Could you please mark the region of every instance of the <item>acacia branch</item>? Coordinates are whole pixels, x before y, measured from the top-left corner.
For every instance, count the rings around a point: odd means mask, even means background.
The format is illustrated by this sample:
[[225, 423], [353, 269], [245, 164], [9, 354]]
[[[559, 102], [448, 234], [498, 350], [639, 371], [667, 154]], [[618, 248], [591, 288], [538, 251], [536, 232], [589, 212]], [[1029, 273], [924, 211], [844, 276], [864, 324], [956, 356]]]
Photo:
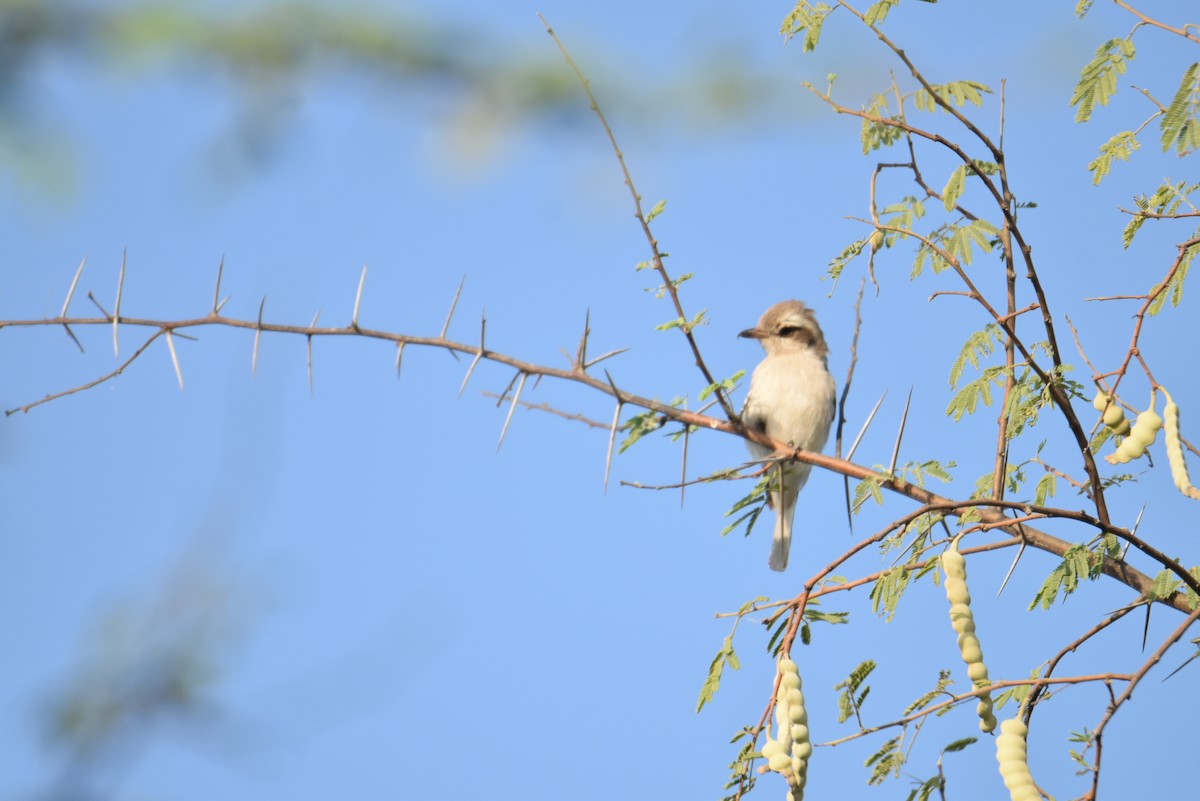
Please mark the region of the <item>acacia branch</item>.
[[727, 417], [731, 420], [740, 419], [721, 387], [709, 370], [693, 334], [678, 293], [678, 285], [683, 279], [676, 281], [671, 278], [666, 269], [657, 241], [650, 228], [650, 218], [643, 212], [641, 195], [637, 192], [630, 172], [609, 123], [592, 91], [588, 80], [544, 17], [538, 14], [540, 20], [560, 51], [565, 61], [577, 77], [588, 99], [591, 109], [598, 117], [621, 168], [625, 183], [632, 197], [636, 216], [650, 249], [653, 267], [663, 281], [663, 289], [669, 294], [678, 318], [682, 323], [678, 327], [684, 335], [692, 352], [696, 365], [713, 391]]
[[[854, 479], [874, 481], [879, 487], [922, 503], [922, 511], [943, 511], [955, 517], [964, 509], [990, 506], [1076, 521], [1121, 538], [1169, 569], [1194, 592], [1200, 593], [1200, 583], [1177, 563], [1126, 530], [1083, 512], [993, 499], [953, 500], [898, 477], [882, 475], [872, 469], [838, 458], [791, 448], [788, 444], [744, 428], [737, 420], [723, 420], [683, 409], [617, 388], [611, 381], [598, 379], [580, 368], [562, 369], [534, 363], [474, 345], [455, 342], [442, 336], [426, 337], [353, 326], [337, 327], [290, 325], [210, 314], [203, 317], [171, 321], [122, 316], [121, 325], [154, 329], [152, 334], [133, 355], [112, 372], [89, 382], [7, 411], [6, 415], [29, 411], [49, 401], [89, 389], [118, 376], [136, 360], [156, 338], [170, 332], [213, 326], [253, 330], [257, 337], [263, 332], [289, 334], [311, 339], [321, 337], [360, 337], [391, 342], [399, 346], [433, 347], [512, 367], [519, 376], [549, 377], [578, 383], [614, 398], [620, 406], [630, 405], [653, 411], [664, 419], [737, 436], [757, 443], [772, 450], [778, 458], [796, 459]], [[1017, 524], [996, 510], [979, 509], [979, 522], [993, 525], [1011, 536], [1022, 537], [1029, 545], [1062, 557], [1072, 544], [1025, 524]], [[1121, 560], [1103, 559], [1102, 571], [1147, 597], [1153, 597], [1153, 579]], [[56, 317], [36, 319], [0, 321], [0, 327], [77, 326], [111, 326], [113, 318]], [[1178, 592], [1160, 601], [1186, 614], [1192, 611], [1184, 595]]]

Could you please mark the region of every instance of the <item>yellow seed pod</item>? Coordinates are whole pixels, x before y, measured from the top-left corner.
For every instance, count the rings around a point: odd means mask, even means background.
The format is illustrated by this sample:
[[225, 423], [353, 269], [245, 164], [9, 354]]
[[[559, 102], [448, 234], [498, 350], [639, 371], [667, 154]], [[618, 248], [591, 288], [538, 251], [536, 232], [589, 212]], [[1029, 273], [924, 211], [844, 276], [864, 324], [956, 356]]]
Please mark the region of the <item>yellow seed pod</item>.
[[956, 545], [952, 544], [951, 548], [948, 549], [942, 554], [940, 559], [943, 570], [946, 574], [947, 578], [965, 579], [965, 560], [957, 550]]
[[1104, 412], [1102, 418], [1105, 424], [1111, 428], [1116, 429], [1125, 418], [1124, 411], [1114, 403], [1110, 405]]
[[779, 678], [775, 708], [776, 736], [773, 740], [768, 732], [762, 753], [767, 762], [767, 769], [778, 773], [789, 783], [788, 801], [802, 801], [804, 787], [806, 783], [807, 759], [811, 755], [812, 747], [809, 741], [808, 718], [801, 689], [802, 683], [795, 661], [784, 658], [778, 664]]
[[982, 661], [977, 661], [972, 663], [968, 664], [967, 669], [968, 676], [975, 685], [986, 685], [990, 683], [986, 666]]
[[1019, 718], [1007, 719], [1000, 723], [1000, 733], [996, 740], [996, 751], [1000, 774], [1010, 795], [1010, 801], [1040, 801], [1041, 796], [1036, 787], [1028, 767], [1026, 745], [1027, 727]]
[[785, 753], [774, 753], [768, 760], [768, 765], [771, 770], [777, 772], [781, 772], [790, 771], [791, 767], [791, 756]]
[[982, 663], [982, 651], [978, 638], [973, 634], [961, 634], [958, 639], [958, 643], [963, 661], [969, 665], [976, 663]]
[[1200, 500], [1200, 491], [1191, 484], [1180, 437], [1179, 409], [1165, 389], [1161, 389], [1167, 401], [1164, 411], [1164, 422], [1166, 449], [1174, 483], [1181, 493], [1190, 498]]
[[961, 578], [948, 575], [945, 581], [945, 591], [948, 599], [952, 605], [969, 605], [971, 601], [969, 593], [965, 581]]
[[[961, 657], [967, 666], [967, 675], [977, 687], [985, 687], [990, 684], [979, 639], [976, 635], [976, 628], [970, 605], [970, 595], [967, 587], [965, 559], [957, 550], [957, 537], [940, 557], [940, 563], [946, 574], [944, 586], [950, 605], [950, 616], [953, 628], [958, 635], [957, 642]], [[981, 729], [986, 732], [992, 731], [996, 724], [992, 711], [992, 700], [986, 692], [980, 692], [977, 710]]]
[[1128, 438], [1145, 448], [1152, 444], [1156, 438], [1158, 430], [1162, 427], [1163, 420], [1155, 411], [1152, 406], [1138, 415]]
[[783, 752], [782, 746], [778, 741], [771, 738], [769, 734], [761, 750], [763, 757], [769, 760], [774, 756]]
[[872, 254], [876, 252], [885, 244], [885, 233], [881, 230], [875, 230], [870, 236], [868, 240]]
[[968, 605], [961, 603], [952, 603], [950, 610], [950, 618], [954, 629], [958, 634], [972, 633], [976, 630], [972, 614]]

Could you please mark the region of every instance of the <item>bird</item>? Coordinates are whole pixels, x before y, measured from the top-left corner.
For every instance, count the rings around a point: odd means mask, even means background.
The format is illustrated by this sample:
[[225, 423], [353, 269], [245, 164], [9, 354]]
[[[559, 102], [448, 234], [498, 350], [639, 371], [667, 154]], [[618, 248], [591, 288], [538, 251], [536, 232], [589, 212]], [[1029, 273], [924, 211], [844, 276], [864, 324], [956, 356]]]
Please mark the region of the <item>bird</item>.
[[[819, 452], [826, 443], [836, 409], [836, 392], [834, 380], [828, 369], [828, 346], [813, 311], [799, 300], [786, 300], [773, 305], [764, 312], [755, 327], [740, 332], [738, 337], [758, 339], [766, 354], [754, 370], [741, 416], [744, 427], [802, 450]], [[773, 478], [767, 501], [776, 513], [776, 517], [769, 563], [771, 570], [786, 570], [791, 543], [796, 497], [810, 475], [811, 464], [794, 461], [780, 461], [778, 469], [781, 480]], [[755, 460], [770, 459], [776, 452], [747, 439], [747, 447]]]

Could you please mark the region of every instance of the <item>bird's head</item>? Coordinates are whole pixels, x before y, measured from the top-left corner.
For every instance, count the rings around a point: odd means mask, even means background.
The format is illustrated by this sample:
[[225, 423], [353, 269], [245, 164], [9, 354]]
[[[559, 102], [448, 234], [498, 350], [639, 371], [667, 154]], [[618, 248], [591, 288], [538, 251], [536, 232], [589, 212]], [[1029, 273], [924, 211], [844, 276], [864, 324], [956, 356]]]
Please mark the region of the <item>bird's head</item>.
[[775, 304], [766, 310], [759, 320], [757, 326], [739, 333], [739, 337], [758, 339], [768, 354], [778, 353], [782, 354], [806, 351], [812, 351], [824, 359], [829, 353], [822, 331], [816, 320], [814, 312], [799, 300], [787, 300]]

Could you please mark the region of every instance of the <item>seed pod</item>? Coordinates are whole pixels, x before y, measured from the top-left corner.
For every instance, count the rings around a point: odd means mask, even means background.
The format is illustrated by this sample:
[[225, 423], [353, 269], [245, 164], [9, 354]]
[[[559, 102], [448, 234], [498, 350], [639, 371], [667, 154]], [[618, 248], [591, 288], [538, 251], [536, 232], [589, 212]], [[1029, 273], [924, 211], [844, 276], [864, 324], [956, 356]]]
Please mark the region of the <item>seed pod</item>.
[[768, 733], [762, 752], [768, 763], [768, 769], [778, 773], [787, 780], [789, 788], [788, 798], [792, 801], [802, 801], [807, 775], [807, 762], [813, 750], [809, 737], [808, 718], [801, 687], [802, 683], [795, 661], [783, 659], [778, 664], [779, 678], [775, 708], [776, 738], [772, 739]]
[[1148, 447], [1155, 441], [1158, 431], [1162, 426], [1163, 420], [1154, 410], [1154, 397], [1152, 393], [1150, 408], [1140, 413], [1132, 429], [1118, 447], [1114, 453], [1106, 457], [1106, 461], [1111, 464], [1119, 464], [1126, 463], [1143, 455]]
[[1165, 436], [1167, 455], [1174, 482], [1181, 493], [1190, 498], [1200, 500], [1200, 491], [1191, 484], [1180, 437], [1179, 409], [1166, 390], [1162, 389], [1167, 401], [1164, 410]]
[[1115, 398], [1099, 390], [1093, 401], [1093, 408], [1103, 413], [1102, 420], [1114, 434], [1125, 436], [1130, 430], [1130, 424], [1125, 417], [1124, 412], [1116, 402]]
[[997, 759], [1001, 776], [1010, 794], [1010, 801], [1041, 801], [1041, 795], [1035, 785], [1028, 766], [1026, 741], [1027, 727], [1019, 718], [1007, 719], [1000, 724], [1000, 734], [996, 737]]
[[[957, 537], [940, 557], [940, 563], [946, 575], [944, 586], [950, 605], [950, 617], [954, 630], [958, 634], [957, 643], [962, 658], [967, 667], [968, 676], [977, 688], [987, 687], [990, 683], [970, 606], [970, 595], [967, 587], [965, 559], [957, 550]], [[980, 719], [980, 728], [985, 732], [991, 732], [995, 727], [996, 721], [992, 713], [992, 700], [986, 692], [979, 691], [980, 702], [977, 709]]]

